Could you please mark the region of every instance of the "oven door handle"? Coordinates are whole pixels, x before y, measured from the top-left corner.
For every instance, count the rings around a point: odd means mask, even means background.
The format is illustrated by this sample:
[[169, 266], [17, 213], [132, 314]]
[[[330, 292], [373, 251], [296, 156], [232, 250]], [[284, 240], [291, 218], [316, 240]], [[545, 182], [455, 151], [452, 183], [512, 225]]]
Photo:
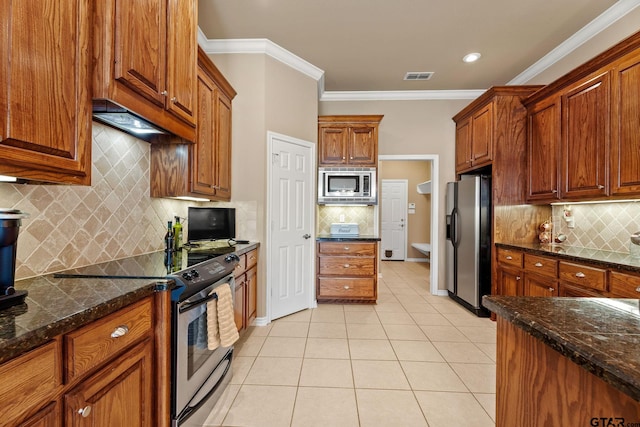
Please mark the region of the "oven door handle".
[[184, 304], [179, 307], [179, 313], [183, 313], [195, 308], [210, 301], [216, 299], [217, 301], [218, 297], [215, 292], [212, 292], [206, 297], [193, 302], [188, 302], [182, 303]]

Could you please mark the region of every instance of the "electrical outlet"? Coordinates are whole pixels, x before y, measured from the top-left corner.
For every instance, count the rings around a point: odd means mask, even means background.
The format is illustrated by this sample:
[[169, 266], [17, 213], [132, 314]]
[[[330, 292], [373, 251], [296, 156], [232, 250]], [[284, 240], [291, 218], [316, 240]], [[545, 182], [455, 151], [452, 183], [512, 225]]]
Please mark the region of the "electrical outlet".
[[345, 216], [344, 214], [340, 214], [339, 217], [339, 221], [340, 223], [344, 223], [345, 221]]

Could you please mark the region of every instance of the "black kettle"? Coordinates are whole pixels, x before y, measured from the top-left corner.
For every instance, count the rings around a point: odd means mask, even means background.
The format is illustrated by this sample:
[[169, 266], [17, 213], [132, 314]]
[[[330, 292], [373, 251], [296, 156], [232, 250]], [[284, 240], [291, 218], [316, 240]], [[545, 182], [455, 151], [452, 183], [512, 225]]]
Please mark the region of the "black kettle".
[[16, 291], [14, 287], [15, 277], [15, 270], [17, 251], [17, 245], [19, 230], [22, 219], [28, 217], [28, 214], [18, 210], [0, 208], [0, 308], [22, 303], [27, 295], [27, 291]]

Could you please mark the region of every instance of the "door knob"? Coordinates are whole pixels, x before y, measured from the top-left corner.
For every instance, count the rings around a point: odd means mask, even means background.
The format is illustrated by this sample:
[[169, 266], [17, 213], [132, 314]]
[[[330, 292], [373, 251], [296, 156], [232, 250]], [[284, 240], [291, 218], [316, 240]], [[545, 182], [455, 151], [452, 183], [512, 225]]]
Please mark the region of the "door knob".
[[308, 239], [312, 236], [309, 234], [304, 234], [302, 237], [305, 239]]

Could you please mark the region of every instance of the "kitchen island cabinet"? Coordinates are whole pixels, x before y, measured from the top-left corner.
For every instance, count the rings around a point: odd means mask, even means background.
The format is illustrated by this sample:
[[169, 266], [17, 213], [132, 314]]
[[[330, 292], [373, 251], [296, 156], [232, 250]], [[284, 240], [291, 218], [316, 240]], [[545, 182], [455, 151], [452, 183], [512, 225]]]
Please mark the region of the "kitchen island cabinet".
[[[612, 300], [597, 298], [548, 298], [485, 296], [482, 304], [497, 314], [496, 399], [496, 427], [558, 425], [634, 425], [640, 421], [640, 349], [636, 336], [638, 300]], [[603, 416], [607, 420], [601, 424]]]
[[94, 58], [93, 83], [94, 108], [105, 110], [121, 107], [134, 112], [158, 126], [193, 143], [195, 139], [196, 109], [197, 29], [197, 2], [193, 0], [133, 0], [125, 1], [107, 0], [94, 2], [93, 54]]
[[36, 181], [71, 184], [91, 185], [91, 82], [90, 78], [91, 54], [90, 46], [91, 4], [88, 0], [3, 0], [0, 4], [0, 31], [2, 43], [0, 50], [0, 81], [3, 86], [0, 93], [0, 174]]
[[378, 149], [378, 127], [383, 115], [373, 116], [318, 116], [318, 167], [377, 167]]

